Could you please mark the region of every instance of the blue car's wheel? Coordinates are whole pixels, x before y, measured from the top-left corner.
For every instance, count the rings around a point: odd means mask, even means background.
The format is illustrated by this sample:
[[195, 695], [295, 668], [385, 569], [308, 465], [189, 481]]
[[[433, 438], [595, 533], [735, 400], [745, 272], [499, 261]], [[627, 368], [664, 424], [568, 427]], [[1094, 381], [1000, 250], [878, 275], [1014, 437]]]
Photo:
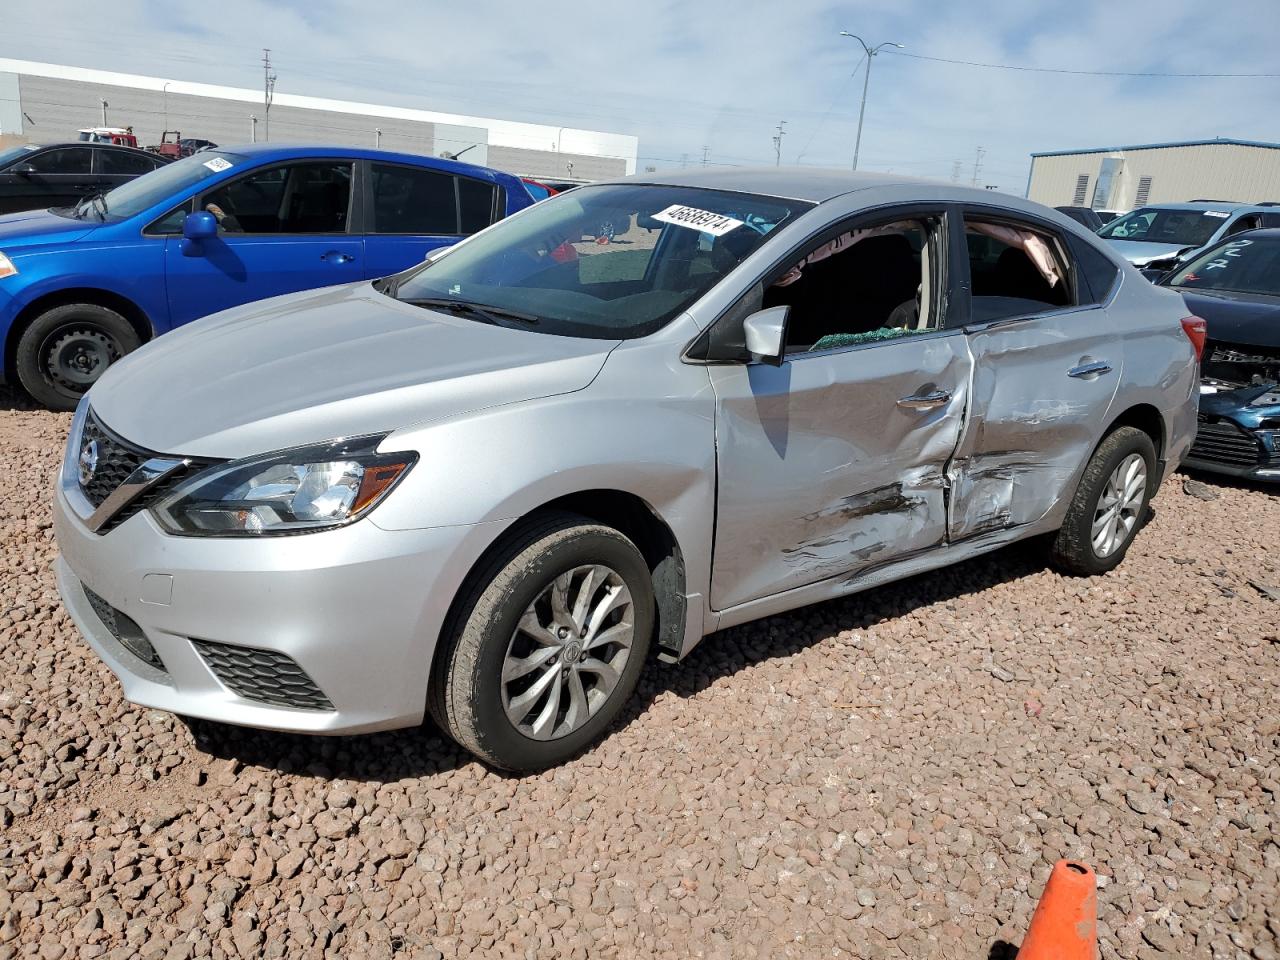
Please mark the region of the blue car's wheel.
[[141, 344], [138, 335], [129, 322], [117, 312], [96, 304], [67, 304], [50, 309], [36, 318], [21, 334], [16, 353], [16, 365], [19, 383], [36, 401], [53, 410], [73, 410], [82, 396], [111, 364]]

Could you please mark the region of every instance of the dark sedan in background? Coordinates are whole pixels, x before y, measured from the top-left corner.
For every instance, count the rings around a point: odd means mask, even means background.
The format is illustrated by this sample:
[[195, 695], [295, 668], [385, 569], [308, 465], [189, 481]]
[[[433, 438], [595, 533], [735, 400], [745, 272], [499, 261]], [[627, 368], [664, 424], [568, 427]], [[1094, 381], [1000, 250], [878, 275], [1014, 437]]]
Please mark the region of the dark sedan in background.
[[138, 149], [105, 143], [78, 143], [40, 145], [28, 144], [0, 150], [0, 214], [31, 210], [73, 206], [86, 197], [105, 192], [168, 163], [170, 159]]
[[1184, 466], [1260, 480], [1280, 481], [1280, 229], [1263, 229], [1239, 234], [1219, 243], [1158, 282], [1181, 292], [1191, 312], [1207, 321], [1207, 339], [1203, 356], [1198, 434]]

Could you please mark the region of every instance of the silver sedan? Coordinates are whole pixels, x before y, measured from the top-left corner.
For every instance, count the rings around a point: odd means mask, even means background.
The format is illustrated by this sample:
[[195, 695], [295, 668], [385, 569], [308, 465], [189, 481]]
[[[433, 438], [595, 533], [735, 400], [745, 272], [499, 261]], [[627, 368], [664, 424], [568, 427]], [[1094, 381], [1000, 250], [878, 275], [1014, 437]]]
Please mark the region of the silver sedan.
[[346, 734], [419, 724], [427, 712], [458, 742], [494, 766], [527, 771], [564, 761], [602, 735], [631, 695], [647, 660], [681, 661], [711, 631], [885, 583], [1043, 534], [1060, 569], [1102, 575], [1123, 559], [1162, 477], [1185, 456], [1195, 428], [1197, 362], [1205, 331], [1176, 294], [1148, 283], [1099, 240], [1056, 212], [1013, 197], [885, 176], [742, 170], [623, 181], [580, 188], [516, 214], [419, 266], [387, 279], [267, 300], [216, 315], [155, 340], [110, 369], [77, 410], [55, 496], [59, 589], [71, 616], [135, 702], [183, 714], [278, 730]]

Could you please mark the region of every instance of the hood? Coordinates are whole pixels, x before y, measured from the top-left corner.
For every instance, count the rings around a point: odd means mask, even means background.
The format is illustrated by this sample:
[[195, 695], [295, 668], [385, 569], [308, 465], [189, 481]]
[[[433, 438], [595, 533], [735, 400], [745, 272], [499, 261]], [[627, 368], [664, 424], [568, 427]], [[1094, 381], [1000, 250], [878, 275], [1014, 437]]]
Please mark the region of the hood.
[[1221, 291], [1196, 291], [1183, 287], [1172, 287], [1175, 291], [1180, 292], [1192, 313], [1205, 319], [1207, 326], [1207, 338], [1212, 341], [1269, 348], [1280, 351], [1280, 297]]
[[0, 251], [10, 253], [27, 246], [73, 241], [96, 229], [100, 225], [57, 215], [45, 210], [32, 210], [0, 215]]
[[1194, 249], [1194, 245], [1186, 245], [1124, 240], [1114, 240], [1108, 238], [1106, 242], [1110, 244], [1113, 248], [1135, 266], [1141, 267], [1153, 261], [1177, 256], [1182, 252]]
[[160, 337], [111, 367], [89, 393], [91, 407], [104, 424], [130, 442], [163, 453], [232, 459], [340, 437], [382, 432], [459, 415], [482, 408], [576, 391], [592, 382], [617, 341], [561, 337], [499, 326], [403, 304], [379, 293], [367, 282], [271, 299], [220, 313]]

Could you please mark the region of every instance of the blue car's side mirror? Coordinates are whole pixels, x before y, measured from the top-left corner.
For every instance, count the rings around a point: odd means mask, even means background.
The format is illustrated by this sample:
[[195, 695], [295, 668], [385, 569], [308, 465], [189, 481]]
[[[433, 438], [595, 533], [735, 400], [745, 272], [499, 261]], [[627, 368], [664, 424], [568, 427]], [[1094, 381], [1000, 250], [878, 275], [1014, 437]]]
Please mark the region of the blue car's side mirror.
[[206, 211], [199, 211], [186, 216], [183, 222], [183, 240], [181, 246], [181, 251], [184, 256], [202, 256], [202, 241], [215, 238], [218, 231], [217, 219], [210, 213]]

